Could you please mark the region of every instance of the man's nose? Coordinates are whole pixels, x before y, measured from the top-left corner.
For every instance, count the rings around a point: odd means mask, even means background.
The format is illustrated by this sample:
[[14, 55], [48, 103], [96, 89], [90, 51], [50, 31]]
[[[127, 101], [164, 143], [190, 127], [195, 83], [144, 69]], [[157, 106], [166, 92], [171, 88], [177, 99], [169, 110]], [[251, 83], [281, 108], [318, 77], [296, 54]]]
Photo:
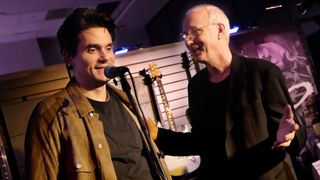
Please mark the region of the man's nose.
[[100, 56], [99, 59], [99, 60], [103, 61], [107, 61], [108, 59], [108, 54], [105, 50], [101, 50], [100, 54], [98, 55]]
[[186, 38], [184, 41], [186, 45], [186, 46], [190, 46], [194, 41], [193, 38]]

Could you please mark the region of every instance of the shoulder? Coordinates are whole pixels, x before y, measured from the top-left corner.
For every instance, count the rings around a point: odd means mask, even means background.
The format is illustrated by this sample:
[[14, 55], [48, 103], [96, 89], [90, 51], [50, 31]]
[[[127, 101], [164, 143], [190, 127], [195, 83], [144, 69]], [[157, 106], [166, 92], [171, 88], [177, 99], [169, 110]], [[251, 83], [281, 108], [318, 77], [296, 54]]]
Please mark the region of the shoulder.
[[62, 108], [70, 106], [71, 100], [65, 88], [54, 94], [39, 102], [34, 109], [32, 115], [33, 113], [33, 117], [40, 119], [52, 120]]
[[244, 68], [245, 72], [249, 72], [266, 73], [274, 72], [277, 73], [281, 73], [280, 68], [276, 65], [264, 59], [253, 58], [249, 57], [243, 57], [238, 55], [234, 55], [236, 56], [233, 60], [235, 64], [239, 64], [234, 68], [237, 68], [237, 66]]
[[247, 57], [242, 57], [241, 59], [242, 63], [249, 67], [262, 69], [277, 68], [277, 66], [269, 61], [268, 61], [264, 59], [253, 58]]

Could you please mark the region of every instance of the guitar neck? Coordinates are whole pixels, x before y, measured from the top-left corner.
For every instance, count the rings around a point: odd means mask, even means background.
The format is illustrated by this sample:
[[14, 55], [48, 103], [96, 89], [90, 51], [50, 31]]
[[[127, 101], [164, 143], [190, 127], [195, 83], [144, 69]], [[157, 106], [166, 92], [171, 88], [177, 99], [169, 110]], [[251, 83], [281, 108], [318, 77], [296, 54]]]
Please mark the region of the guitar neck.
[[159, 90], [162, 102], [163, 102], [164, 110], [167, 117], [168, 125], [169, 125], [169, 129], [173, 131], [176, 131], [176, 126], [174, 121], [172, 112], [169, 105], [165, 92], [161, 81], [160, 78], [157, 77], [156, 80]]
[[158, 104], [155, 93], [153, 89], [153, 85], [152, 78], [147, 74], [145, 68], [138, 73], [144, 77], [144, 84], [147, 86], [149, 94], [150, 100], [152, 111], [152, 112], [157, 123], [158, 124], [159, 122], [162, 126], [162, 119], [160, 113], [160, 107], [159, 109]]

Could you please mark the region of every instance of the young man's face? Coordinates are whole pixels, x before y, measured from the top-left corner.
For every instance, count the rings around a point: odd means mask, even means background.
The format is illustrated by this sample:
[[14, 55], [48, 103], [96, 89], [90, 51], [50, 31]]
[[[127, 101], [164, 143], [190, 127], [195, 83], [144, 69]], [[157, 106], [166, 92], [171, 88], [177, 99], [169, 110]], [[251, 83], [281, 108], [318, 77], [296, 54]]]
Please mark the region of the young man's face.
[[111, 36], [107, 29], [102, 27], [94, 27], [80, 32], [78, 36], [78, 40], [77, 51], [76, 55], [68, 60], [73, 67], [74, 74], [77, 81], [79, 85], [87, 89], [93, 89], [101, 86], [105, 84], [109, 80], [104, 74], [104, 70], [108, 65], [113, 64], [115, 60], [115, 56], [113, 51], [112, 40]]

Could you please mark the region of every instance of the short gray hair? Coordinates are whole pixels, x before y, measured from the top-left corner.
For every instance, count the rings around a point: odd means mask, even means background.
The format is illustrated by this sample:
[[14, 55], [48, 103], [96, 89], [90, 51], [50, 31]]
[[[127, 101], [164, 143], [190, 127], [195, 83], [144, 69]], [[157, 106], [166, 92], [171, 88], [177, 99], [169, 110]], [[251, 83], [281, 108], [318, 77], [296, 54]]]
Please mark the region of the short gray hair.
[[203, 8], [207, 10], [209, 18], [210, 23], [221, 23], [225, 26], [227, 33], [229, 33], [230, 27], [229, 19], [228, 18], [224, 12], [218, 7], [214, 5], [210, 4], [200, 4], [198, 5], [197, 5], [187, 11], [186, 16], [192, 12], [193, 11], [197, 9], [199, 9]]

